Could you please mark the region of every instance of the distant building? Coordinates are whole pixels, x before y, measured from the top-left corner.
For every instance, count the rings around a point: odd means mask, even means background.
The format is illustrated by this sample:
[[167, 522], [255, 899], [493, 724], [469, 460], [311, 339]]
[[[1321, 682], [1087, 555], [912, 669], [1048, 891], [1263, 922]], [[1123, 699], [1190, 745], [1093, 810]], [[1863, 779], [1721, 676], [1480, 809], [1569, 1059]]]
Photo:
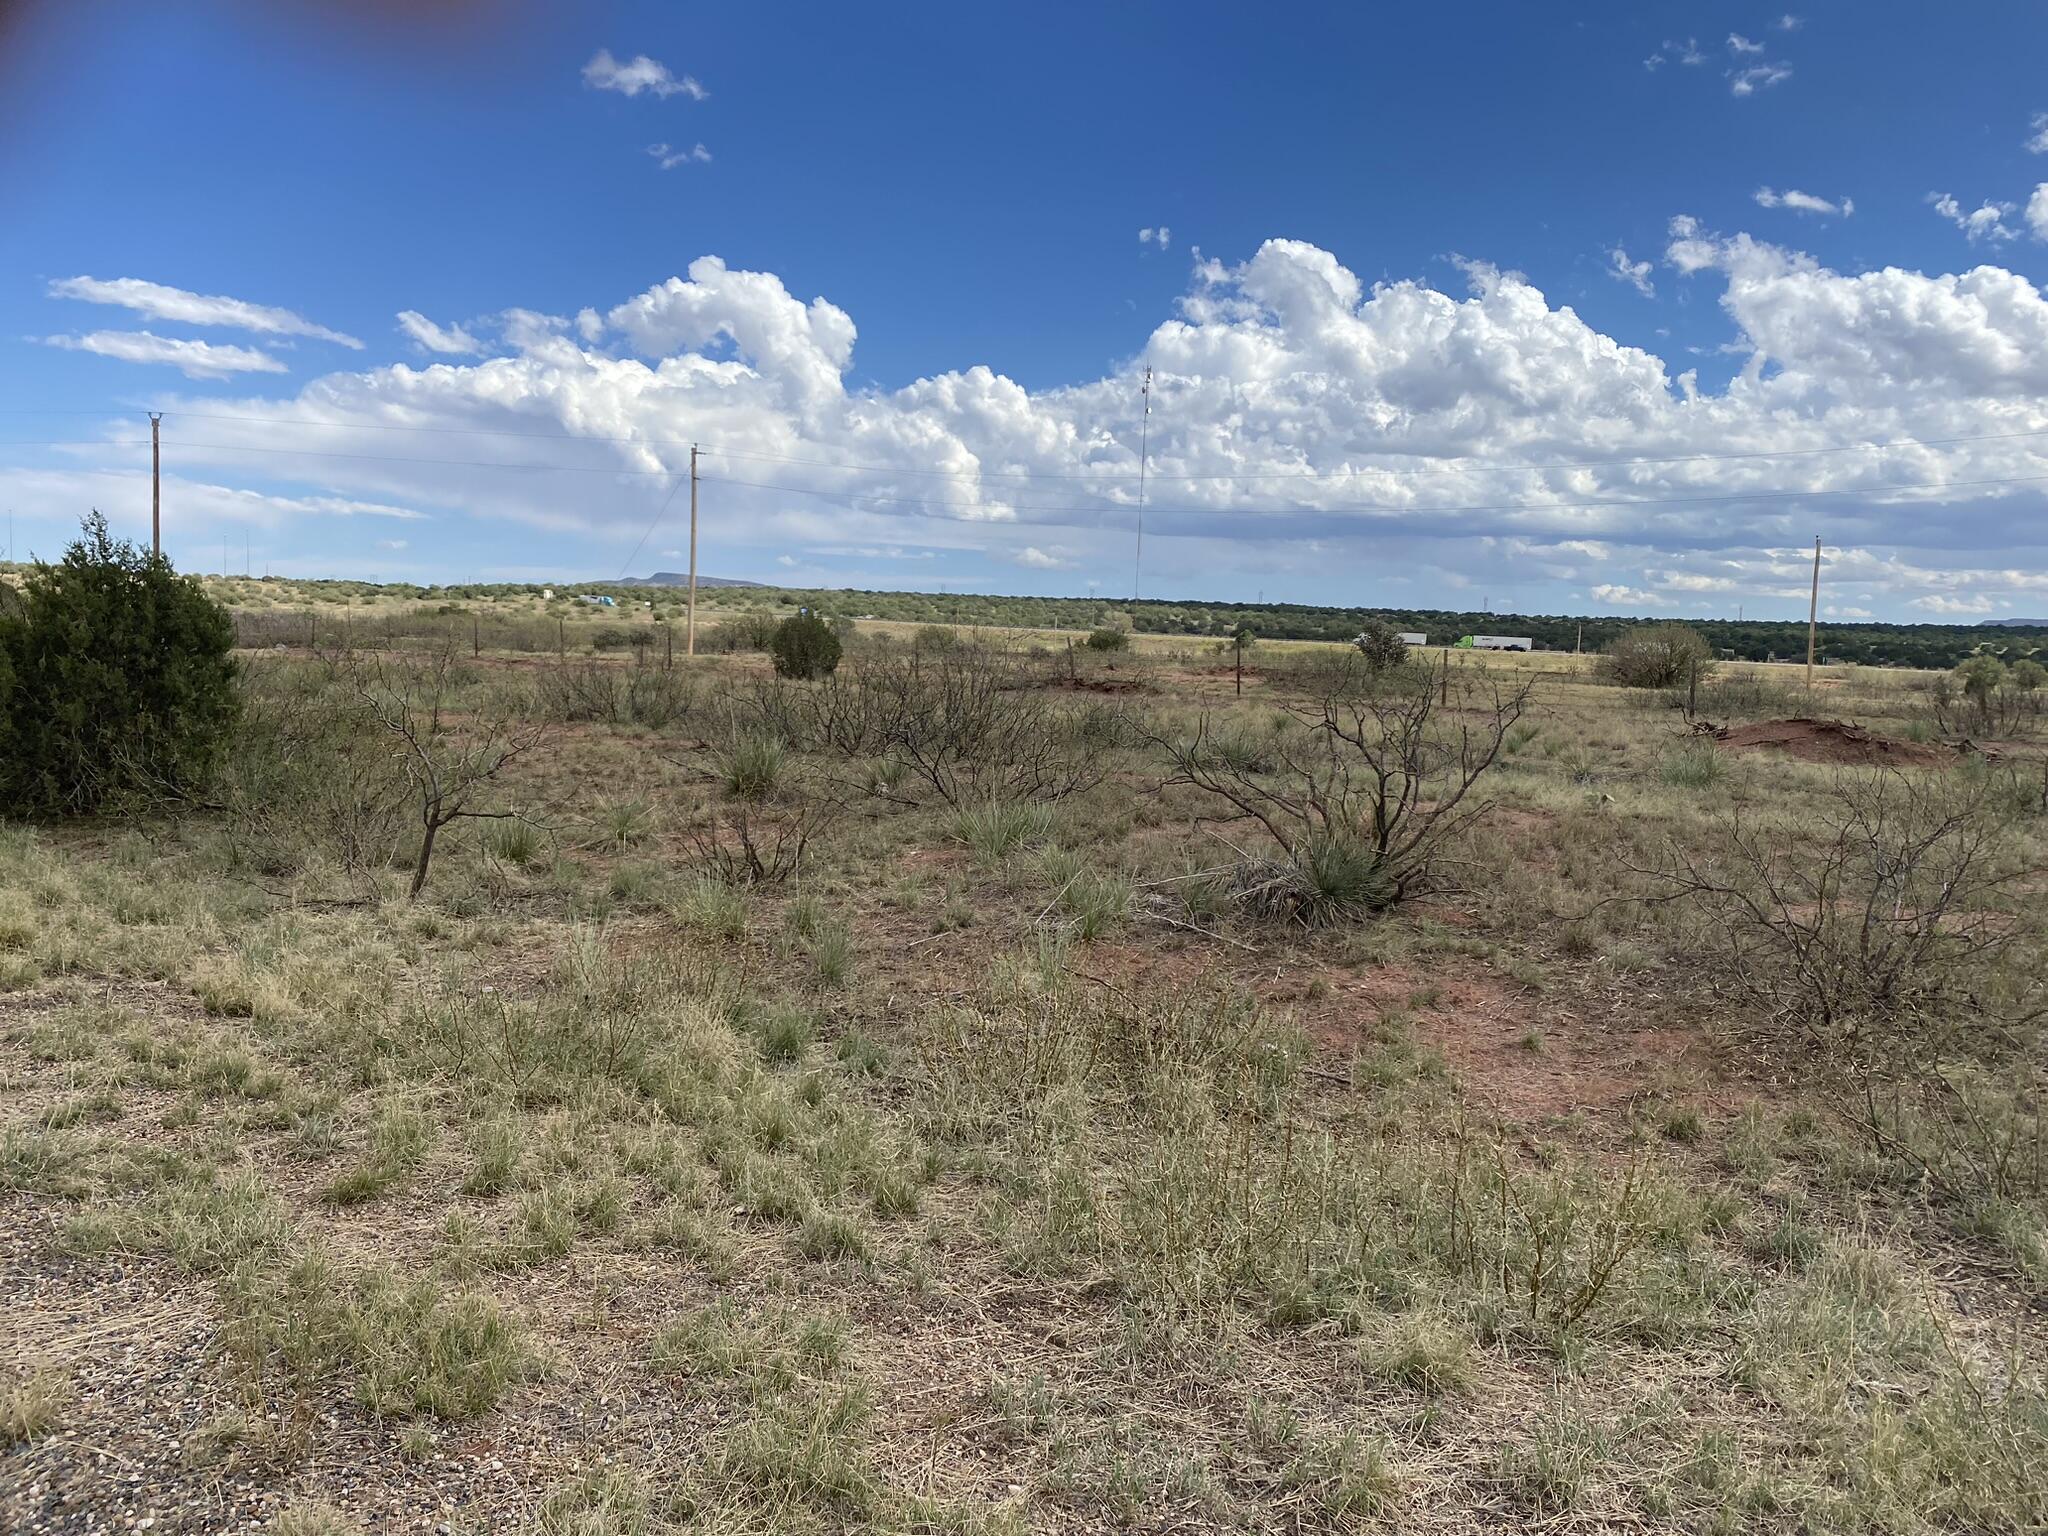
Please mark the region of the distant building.
[[1426, 646], [1428, 642], [1427, 635], [1423, 633], [1411, 632], [1400, 632], [1397, 637], [1405, 644], [1412, 647]]
[[1532, 637], [1523, 637], [1480, 635], [1468, 635], [1460, 638], [1456, 643], [1459, 648], [1484, 649], [1502, 651], [1533, 651], [1533, 641]]

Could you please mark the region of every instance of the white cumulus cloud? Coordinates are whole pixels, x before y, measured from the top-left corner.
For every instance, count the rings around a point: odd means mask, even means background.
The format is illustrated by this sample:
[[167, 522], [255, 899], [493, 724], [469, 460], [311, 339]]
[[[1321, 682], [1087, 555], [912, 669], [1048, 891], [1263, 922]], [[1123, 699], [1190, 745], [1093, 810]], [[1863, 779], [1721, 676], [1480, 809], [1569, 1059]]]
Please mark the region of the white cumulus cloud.
[[1835, 201], [1794, 189], [1778, 191], [1766, 186], [1758, 189], [1753, 195], [1756, 202], [1766, 208], [1782, 208], [1797, 212], [1829, 216], [1850, 216], [1854, 210], [1853, 200], [1845, 197]]
[[1014, 563], [1027, 569], [1052, 570], [1069, 568], [1071, 562], [1063, 558], [1055, 551], [1042, 550], [1034, 546], [1026, 546], [1011, 557]]
[[2032, 154], [2048, 154], [2048, 112], [2037, 112], [2032, 116], [2031, 123], [2032, 132], [2023, 145]]
[[1137, 239], [1142, 244], [1153, 244], [1163, 251], [1170, 246], [1171, 233], [1168, 226], [1140, 228]]
[[[2012, 533], [2041, 523], [2048, 465], [2048, 300], [2024, 275], [1990, 264], [1947, 275], [1889, 267], [1839, 273], [1799, 250], [1677, 218], [1662, 258], [1703, 301], [1715, 298], [1736, 374], [1717, 386], [1602, 332], [1513, 270], [1468, 261], [1453, 292], [1414, 277], [1366, 282], [1333, 252], [1299, 240], [1269, 239], [1236, 263], [1206, 257], [1175, 307], [1114, 371], [1028, 389], [993, 361], [891, 384], [859, 381], [854, 317], [827, 298], [798, 296], [776, 275], [701, 256], [682, 274], [614, 302], [594, 294], [575, 319], [520, 309], [501, 321], [502, 355], [328, 373], [288, 397], [213, 402], [205, 440], [179, 446], [180, 466], [221, 484], [260, 471], [356, 504], [445, 510], [517, 540], [520, 527], [571, 531], [590, 548], [629, 553], [700, 442], [712, 540], [765, 567], [776, 549], [937, 550], [952, 570], [1127, 572], [1137, 507], [1142, 369], [1154, 369], [1145, 517], [1147, 590], [1209, 590], [1218, 572], [1301, 590], [1344, 568], [1400, 571], [1418, 601], [1466, 586], [1547, 582], [1554, 601], [1604, 588], [1610, 606], [1665, 612], [1772, 602], [1802, 613], [1814, 530], [1827, 539], [1830, 601], [1892, 614], [1925, 597], [1999, 604], [2048, 590], [2048, 556]], [[461, 453], [406, 450], [393, 425], [461, 432]]]
[[663, 63], [643, 54], [621, 64], [608, 49], [600, 49], [582, 69], [582, 78], [588, 87], [616, 91], [631, 98], [645, 91], [662, 98], [682, 94], [698, 102], [707, 99], [709, 93], [696, 79], [688, 75], [676, 76]]
[[1621, 584], [1604, 583], [1593, 586], [1590, 590], [1593, 599], [1604, 606], [1626, 608], [1636, 612], [1642, 612], [1654, 609], [1663, 601], [1657, 593]]
[[316, 324], [289, 310], [222, 296], [209, 296], [136, 278], [104, 279], [79, 276], [54, 280], [47, 285], [50, 296], [126, 308], [145, 317], [184, 324], [239, 329], [260, 334], [318, 339], [361, 350], [361, 340]]
[[1910, 600], [1910, 606], [1944, 616], [1972, 616], [1985, 615], [1995, 612], [2000, 605], [1984, 594], [1952, 595], [1936, 593]]
[[2026, 206], [2025, 215], [2034, 238], [2048, 243], [2048, 182], [2043, 182], [2036, 187]]
[[2017, 210], [2012, 203], [1987, 200], [1975, 210], [1966, 211], [1952, 195], [1944, 193], [1929, 193], [1927, 199], [1937, 214], [1953, 223], [1973, 243], [1982, 240], [2001, 242], [2016, 239], [2016, 232], [2004, 223], [2005, 218]]

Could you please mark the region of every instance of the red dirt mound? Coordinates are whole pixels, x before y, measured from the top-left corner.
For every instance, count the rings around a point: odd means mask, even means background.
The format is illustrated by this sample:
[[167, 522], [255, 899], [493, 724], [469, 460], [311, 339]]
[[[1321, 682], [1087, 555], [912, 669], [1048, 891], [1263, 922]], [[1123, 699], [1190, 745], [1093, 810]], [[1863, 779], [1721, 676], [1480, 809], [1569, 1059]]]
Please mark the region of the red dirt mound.
[[1942, 746], [1891, 740], [1844, 721], [1797, 718], [1753, 724], [1716, 733], [1717, 744], [1732, 750], [1775, 749], [1802, 760], [1828, 764], [1863, 765], [1936, 766], [1955, 761], [1955, 751]]

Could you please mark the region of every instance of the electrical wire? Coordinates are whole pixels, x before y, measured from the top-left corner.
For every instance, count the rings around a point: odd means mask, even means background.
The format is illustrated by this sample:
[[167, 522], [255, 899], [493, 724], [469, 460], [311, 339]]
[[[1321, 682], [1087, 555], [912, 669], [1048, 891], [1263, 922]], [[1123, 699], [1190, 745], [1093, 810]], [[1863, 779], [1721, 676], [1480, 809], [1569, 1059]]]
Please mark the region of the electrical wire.
[[[1761, 490], [1696, 496], [1591, 498], [1569, 501], [1532, 501], [1456, 504], [1417, 504], [1358, 502], [1278, 507], [1151, 507], [1155, 514], [1177, 516], [1299, 516], [1356, 513], [1388, 513], [1407, 516], [1476, 513], [1549, 512], [1669, 505], [1704, 505], [1849, 496], [1876, 497], [1911, 491], [1970, 489], [2048, 482], [2048, 475], [1917, 482], [1824, 489], [1777, 491]], [[500, 461], [459, 460], [242, 444], [186, 442], [178, 446], [205, 452], [251, 453], [439, 467], [511, 470], [526, 473], [575, 473], [611, 476], [666, 476], [680, 473], [671, 469], [507, 463]], [[848, 503], [903, 506], [954, 512], [986, 512], [986, 505], [705, 476], [702, 481], [741, 489], [817, 497]], [[1042, 505], [1014, 508], [1019, 512], [1072, 514], [1132, 511], [1128, 504], [1105, 501], [1082, 505]]]
[[[2012, 431], [1792, 448], [1506, 464], [1477, 461], [1470, 456], [1447, 456], [1410, 469], [1376, 465], [1334, 470], [1272, 470], [1186, 473], [1150, 471], [1145, 478], [1186, 483], [1267, 480], [1343, 480], [1362, 476], [1417, 477], [1457, 470], [1466, 473], [1545, 473], [1600, 469], [1766, 460], [1937, 447], [2048, 436], [2048, 427]], [[720, 447], [697, 440], [366, 422], [336, 422], [172, 410], [166, 419], [203, 420], [288, 428], [396, 432], [652, 447], [686, 447], [697, 441], [702, 452], [736, 460], [867, 473], [974, 481], [990, 480], [1113, 482], [1140, 478], [1136, 470], [1060, 471], [942, 470], [841, 462]], [[1365, 450], [1404, 458], [1425, 457], [1412, 449]], [[119, 413], [9, 411], [0, 414], [115, 414]]]

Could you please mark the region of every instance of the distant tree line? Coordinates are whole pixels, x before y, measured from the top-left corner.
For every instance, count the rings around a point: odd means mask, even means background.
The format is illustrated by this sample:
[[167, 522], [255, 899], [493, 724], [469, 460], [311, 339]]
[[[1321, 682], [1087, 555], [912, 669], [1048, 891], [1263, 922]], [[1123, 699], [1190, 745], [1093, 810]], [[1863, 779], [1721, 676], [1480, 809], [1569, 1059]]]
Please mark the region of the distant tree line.
[[[1641, 621], [1614, 618], [1278, 604], [1016, 597], [878, 592], [855, 589], [721, 592], [721, 602], [767, 601], [832, 613], [899, 621], [1092, 630], [1107, 625], [1144, 633], [1227, 639], [1242, 627], [1261, 638], [1351, 642], [1373, 618], [1399, 631], [1427, 633], [1432, 644], [1448, 643], [1467, 633], [1530, 635], [1538, 650], [1599, 652]], [[2009, 661], [2035, 656], [2048, 659], [2048, 629], [1866, 623], [1821, 625], [1819, 651], [1828, 663], [1944, 669], [1980, 652]], [[1799, 622], [1688, 620], [1717, 658], [1760, 661], [1805, 658], [1807, 627]]]
[[[1427, 633], [1434, 645], [1475, 633], [1529, 635], [1539, 650], [1600, 652], [1641, 621], [1620, 618], [1282, 604], [1000, 596], [838, 589], [700, 588], [699, 613], [770, 607], [791, 611], [803, 608], [840, 618], [1089, 631], [1106, 628], [1225, 641], [1242, 628], [1262, 638], [1351, 642], [1372, 618], [1397, 630]], [[2048, 657], [2048, 629], [1926, 624], [1830, 623], [1819, 629], [1819, 650], [1826, 663], [1947, 669], [1978, 653], [2008, 661]], [[1804, 659], [1808, 634], [1803, 621], [1688, 620], [1717, 658], [1754, 661]], [[338, 581], [292, 583], [310, 598], [338, 602], [379, 597], [434, 603], [538, 597], [540, 584], [384, 585]], [[552, 586], [555, 599], [567, 605], [583, 594], [610, 594], [626, 604], [648, 602], [659, 616], [678, 614], [686, 598], [681, 589], [593, 584]]]

